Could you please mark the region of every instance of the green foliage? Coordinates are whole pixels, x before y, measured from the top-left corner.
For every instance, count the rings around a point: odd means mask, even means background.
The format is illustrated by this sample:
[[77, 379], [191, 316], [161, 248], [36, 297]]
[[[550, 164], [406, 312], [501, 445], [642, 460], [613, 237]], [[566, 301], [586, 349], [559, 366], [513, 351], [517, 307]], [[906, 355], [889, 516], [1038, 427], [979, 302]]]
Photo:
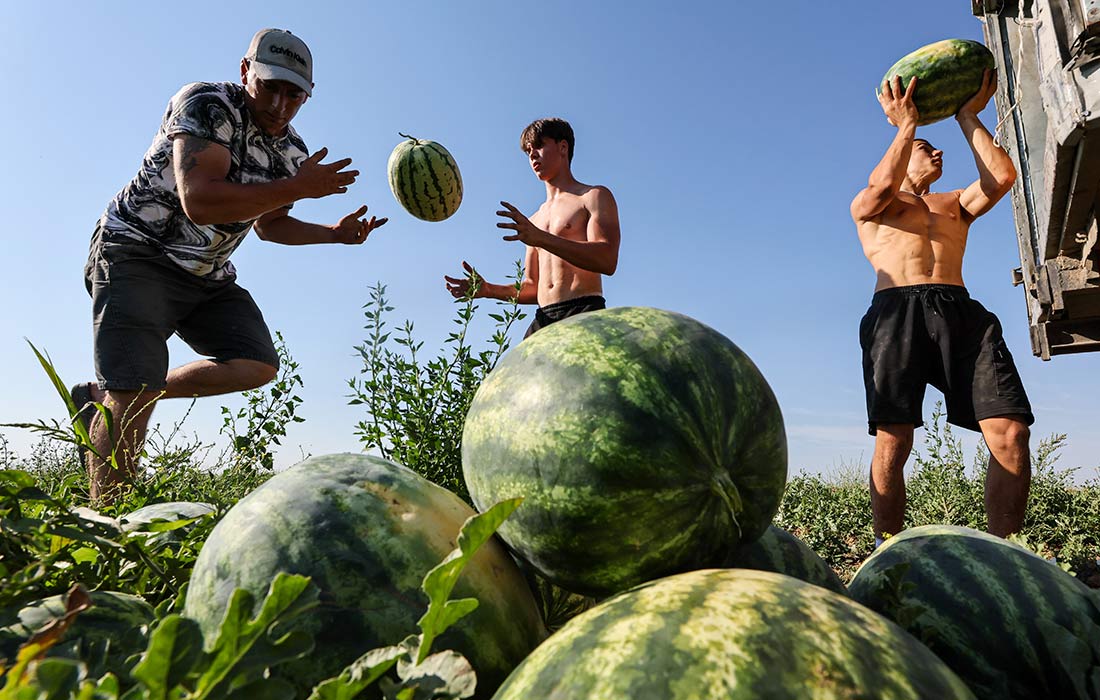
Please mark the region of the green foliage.
[[[1033, 451], [1031, 488], [1023, 530], [1016, 539], [1046, 558], [1053, 558], [1094, 587], [1100, 587], [1100, 480], [1095, 479], [1078, 484], [1074, 480], [1077, 469], [1057, 470], [1058, 451], [1065, 445], [1066, 435], [1058, 434], [1041, 439]], [[873, 547], [870, 501], [866, 475], [850, 470], [835, 477], [803, 474], [790, 480], [774, 523], [796, 535], [823, 557], [847, 583]], [[983, 443], [979, 444], [968, 469], [961, 440], [945, 421], [941, 404], [937, 404], [925, 430], [923, 450], [916, 454], [911, 472], [906, 479], [907, 509], [905, 528], [927, 524], [952, 524], [983, 530], [988, 526], [984, 509], [984, 484], [989, 454]]]
[[[429, 654], [434, 640], [459, 620], [477, 608], [478, 601], [472, 598], [449, 600], [459, 576], [477, 551], [522, 502], [521, 497], [500, 502], [482, 513], [470, 517], [461, 528], [457, 538], [458, 546], [423, 578], [422, 588], [429, 600], [428, 609], [418, 622], [421, 634], [409, 636], [398, 645], [369, 651], [346, 668], [339, 676], [319, 684], [310, 696], [310, 700], [344, 700], [356, 697], [358, 693], [380, 678], [385, 697], [400, 700], [443, 700], [471, 697], [476, 685], [476, 678], [466, 659], [453, 651]], [[396, 664], [399, 683], [383, 677]]]
[[[153, 523], [134, 532], [125, 532], [114, 518], [83, 508], [72, 508], [67, 502], [55, 498], [38, 487], [32, 475], [20, 470], [0, 470], [0, 587], [0, 609], [18, 607], [33, 600], [63, 593], [76, 583], [85, 582], [99, 589], [129, 592], [142, 597], [152, 605], [174, 601], [189, 578], [194, 560], [215, 519], [210, 517], [165, 523]], [[179, 526], [181, 534], [171, 545], [149, 541], [145, 532]]]
[[232, 439], [232, 466], [246, 465], [271, 471], [274, 467], [274, 456], [271, 451], [271, 445], [280, 445], [288, 424], [305, 421], [295, 413], [302, 400], [295, 392], [303, 383], [297, 371], [299, 366], [291, 357], [281, 333], [276, 332], [276, 346], [280, 360], [280, 370], [275, 380], [265, 387], [243, 392], [247, 405], [235, 413], [222, 406], [223, 424], [222, 432]]
[[[52, 630], [45, 628], [22, 647], [0, 690], [0, 700], [15, 700], [48, 698], [94, 700], [235, 700], [295, 697], [293, 685], [269, 673], [277, 665], [308, 654], [313, 648], [312, 636], [286, 623], [318, 605], [320, 591], [306, 577], [278, 573], [257, 613], [250, 593], [242, 588], [234, 592], [213, 644], [207, 645], [196, 621], [173, 613], [160, 616], [150, 635], [148, 645], [127, 677], [89, 678], [83, 661], [42, 657], [58, 641], [70, 619], [88, 606], [75, 604], [71, 594], [67, 613]], [[396, 700], [456, 700], [473, 696], [477, 678], [466, 659], [452, 650], [430, 654], [433, 641], [448, 628], [478, 606], [475, 599], [449, 600], [455, 583], [470, 559], [523, 500], [512, 498], [468, 519], [457, 534], [458, 547], [424, 577], [422, 587], [429, 601], [427, 610], [418, 623], [420, 634], [410, 636], [397, 645], [369, 651], [346, 668], [342, 673], [315, 686], [310, 700], [349, 700], [377, 682], [386, 697]], [[385, 676], [396, 665], [397, 681]]]
[[[485, 349], [476, 352], [467, 339], [467, 333], [478, 309], [472, 297], [479, 281], [471, 276], [471, 295], [459, 301], [457, 316], [453, 321], [458, 328], [447, 336], [444, 348], [436, 358], [425, 361], [422, 356], [423, 342], [415, 340], [413, 323], [407, 320], [395, 335], [388, 330], [384, 316], [394, 310], [385, 295], [386, 287], [380, 283], [370, 288], [370, 302], [365, 305], [367, 340], [355, 348], [364, 362], [360, 377], [348, 381], [352, 391], [350, 404], [364, 406], [368, 416], [356, 425], [356, 433], [366, 450], [376, 450], [384, 457], [408, 467], [435, 483], [470, 501], [462, 474], [460, 444], [465, 417], [475, 391], [509, 346], [508, 333], [513, 323], [523, 318], [516, 301], [500, 302], [501, 312], [488, 315], [496, 324]], [[515, 275], [517, 294], [523, 271], [518, 262]]]
[[204, 649], [203, 637], [196, 622], [175, 614], [168, 615], [159, 621], [151, 633], [148, 645], [127, 679], [109, 675], [98, 679], [86, 679], [86, 667], [80, 661], [65, 659], [36, 659], [57, 639], [26, 645], [7, 677], [7, 682], [0, 692], [0, 700], [47, 697], [54, 698], [94, 698], [98, 700], [214, 700], [245, 698], [292, 698], [294, 691], [288, 682], [269, 676], [269, 668], [309, 653], [314, 645], [312, 639], [304, 632], [279, 632], [284, 623], [317, 605], [318, 591], [306, 577], [280, 573], [274, 580], [258, 612], [252, 617], [253, 603], [251, 594], [244, 590], [235, 591], [216, 638], [208, 651]]

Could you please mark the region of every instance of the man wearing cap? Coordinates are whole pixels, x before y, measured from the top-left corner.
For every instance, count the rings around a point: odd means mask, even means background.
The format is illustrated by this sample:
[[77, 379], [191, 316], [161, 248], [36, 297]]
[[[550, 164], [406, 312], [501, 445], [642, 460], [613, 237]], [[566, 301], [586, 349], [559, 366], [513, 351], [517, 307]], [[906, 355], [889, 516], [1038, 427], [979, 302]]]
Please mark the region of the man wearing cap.
[[[263, 29], [254, 36], [240, 67], [241, 83], [191, 83], [170, 99], [160, 126], [136, 176], [113, 198], [94, 229], [85, 271], [85, 284], [92, 298], [94, 355], [98, 383], [80, 383], [71, 390], [74, 403], [89, 430], [95, 454], [86, 454], [93, 499], [111, 501], [134, 474], [152, 409], [160, 398], [208, 396], [251, 389], [273, 380], [280, 360], [262, 315], [249, 293], [236, 283], [236, 272], [229, 258], [253, 226], [261, 239], [289, 245], [321, 243], [360, 244], [387, 219], [364, 219], [366, 205], [331, 225], [310, 224], [289, 215], [295, 201], [344, 193], [358, 175], [347, 158], [323, 165], [324, 147], [312, 155], [290, 123], [312, 92], [312, 55], [303, 41], [286, 30]], [[203, 358], [169, 370], [167, 339], [176, 333]], [[114, 419], [111, 434], [93, 402], [103, 403]], [[103, 459], [114, 450], [119, 469]]]

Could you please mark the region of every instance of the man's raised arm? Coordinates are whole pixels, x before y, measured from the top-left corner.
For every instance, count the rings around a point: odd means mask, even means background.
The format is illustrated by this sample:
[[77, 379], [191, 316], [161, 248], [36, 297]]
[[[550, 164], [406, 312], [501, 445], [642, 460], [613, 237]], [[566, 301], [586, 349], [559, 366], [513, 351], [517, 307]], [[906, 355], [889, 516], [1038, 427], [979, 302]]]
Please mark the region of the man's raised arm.
[[230, 152], [225, 146], [190, 134], [179, 134], [173, 140], [174, 171], [181, 204], [187, 217], [198, 226], [252, 220], [263, 214], [286, 206], [300, 199], [321, 197], [346, 192], [347, 187], [355, 181], [358, 171], [342, 171], [351, 161], [347, 158], [327, 165], [319, 163], [328, 152], [324, 147], [302, 162], [297, 174], [291, 177], [260, 183], [233, 183], [226, 180], [231, 164]]
[[995, 72], [987, 69], [983, 77], [982, 87], [957, 113], [956, 118], [972, 150], [979, 173], [979, 179], [963, 190], [960, 196], [960, 203], [966, 216], [972, 220], [986, 213], [1010, 190], [1017, 176], [1015, 166], [1006, 151], [995, 144], [993, 139], [978, 117], [996, 91], [997, 85]]
[[859, 192], [851, 204], [851, 215], [856, 222], [869, 220], [882, 213], [897, 195], [904, 180], [911, 153], [918, 117], [918, 113], [912, 98], [915, 91], [917, 79], [913, 77], [905, 91], [901, 87], [900, 78], [895, 76], [892, 85], [890, 81], [884, 83], [882, 92], [878, 94], [878, 99], [889, 122], [897, 127], [898, 131], [886, 153], [870, 175], [867, 187]]
[[502, 237], [507, 241], [521, 241], [530, 246], [540, 248], [559, 257], [575, 267], [605, 275], [613, 275], [617, 268], [618, 254], [620, 242], [620, 229], [617, 205], [610, 191], [603, 187], [592, 187], [593, 197], [585, 197], [590, 216], [584, 241], [569, 240], [540, 229], [510, 203], [502, 201], [503, 209], [496, 214], [511, 219], [513, 223], [499, 222], [496, 227], [515, 230], [517, 234]]

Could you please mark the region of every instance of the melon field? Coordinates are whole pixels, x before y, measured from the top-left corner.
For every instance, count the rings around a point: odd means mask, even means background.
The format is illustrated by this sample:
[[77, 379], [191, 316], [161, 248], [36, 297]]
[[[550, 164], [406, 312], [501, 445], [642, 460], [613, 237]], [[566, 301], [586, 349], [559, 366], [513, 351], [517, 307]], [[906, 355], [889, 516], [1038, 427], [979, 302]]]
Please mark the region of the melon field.
[[[82, 438], [65, 419], [14, 425], [42, 436], [29, 455], [17, 455], [0, 439], [0, 698], [32, 698], [563, 698], [1076, 698], [1100, 700], [1100, 484], [1056, 465], [1064, 434], [1037, 441], [1025, 531], [1008, 541], [986, 535], [982, 499], [984, 452], [968, 456], [936, 410], [910, 472], [907, 530], [874, 553], [864, 468], [823, 476], [788, 462], [782, 414], [766, 378], [732, 339], [684, 315], [642, 307], [614, 308], [571, 317], [510, 348], [507, 333], [522, 316], [514, 304], [501, 303], [490, 338], [478, 348], [467, 334], [477, 310], [471, 300], [459, 306], [459, 328], [433, 358], [425, 359], [410, 322], [391, 332], [384, 286], [377, 285], [368, 304], [362, 369], [346, 388], [365, 415], [355, 429], [359, 453], [309, 455], [287, 469], [273, 470], [273, 454], [308, 412], [296, 395], [298, 366], [279, 337], [282, 370], [272, 385], [246, 393], [246, 408], [225, 414], [222, 451], [174, 426], [151, 435], [136, 482], [112, 504], [91, 503], [76, 449]], [[65, 386], [43, 352], [41, 365], [62, 397]]]

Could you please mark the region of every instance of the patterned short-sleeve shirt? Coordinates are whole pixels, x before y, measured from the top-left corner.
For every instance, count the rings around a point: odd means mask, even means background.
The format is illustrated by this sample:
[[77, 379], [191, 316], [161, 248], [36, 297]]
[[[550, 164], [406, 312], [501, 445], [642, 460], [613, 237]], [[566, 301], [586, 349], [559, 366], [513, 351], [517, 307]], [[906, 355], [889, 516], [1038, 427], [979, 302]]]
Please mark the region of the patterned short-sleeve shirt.
[[173, 261], [193, 274], [214, 280], [232, 278], [236, 273], [228, 258], [245, 237], [255, 220], [202, 226], [193, 223], [184, 213], [176, 187], [172, 138], [180, 134], [188, 134], [218, 143], [229, 150], [232, 159], [226, 181], [245, 184], [270, 181], [293, 176], [308, 153], [304, 143], [291, 126], [283, 137], [271, 137], [254, 124], [246, 104], [244, 86], [232, 83], [193, 83], [182, 88], [170, 101], [160, 127], [144, 157], [139, 173], [112, 199], [100, 221], [99, 234], [104, 245], [138, 241], [158, 246]]

